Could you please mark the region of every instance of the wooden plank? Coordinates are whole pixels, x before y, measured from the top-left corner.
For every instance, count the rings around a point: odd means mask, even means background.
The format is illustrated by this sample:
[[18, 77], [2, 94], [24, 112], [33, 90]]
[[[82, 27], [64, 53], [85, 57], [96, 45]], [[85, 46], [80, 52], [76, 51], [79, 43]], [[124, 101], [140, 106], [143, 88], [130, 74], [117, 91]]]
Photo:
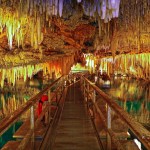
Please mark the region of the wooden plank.
[[[124, 140], [120, 141], [122, 145], [125, 150], [139, 150], [138, 146], [137, 146], [133, 140]], [[105, 150], [106, 148], [107, 150], [106, 140], [104, 140], [102, 142]], [[111, 150], [116, 150], [116, 148], [114, 144], [112, 142], [112, 145]]]
[[[26, 134], [30, 129], [30, 120], [28, 120], [24, 122], [21, 127], [17, 130], [13, 136], [13, 138], [17, 138], [15, 139], [19, 140], [23, 139]], [[35, 130], [35, 137], [36, 139], [40, 139], [40, 141], [43, 137], [45, 133], [47, 128], [44, 123], [45, 122], [41, 121], [37, 128]]]
[[[19, 140], [23, 139], [28, 132], [29, 132], [30, 128], [30, 120], [26, 120], [18, 130], [14, 133], [13, 138], [17, 138], [15, 139]], [[45, 120], [41, 121], [40, 122], [36, 129], [35, 130], [35, 138], [40, 140], [43, 139], [44, 136], [47, 129], [48, 125], [46, 125], [44, 121]], [[57, 108], [56, 106], [51, 106], [52, 110], [51, 108], [51, 117], [53, 117]], [[36, 121], [37, 116], [35, 119]]]
[[[18, 147], [20, 143], [20, 141], [10, 141], [6, 143], [1, 150], [17, 150]], [[36, 150], [37, 148], [38, 150], [39, 145], [40, 147], [40, 142], [38, 142], [36, 141], [34, 146]], [[33, 146], [32, 148], [31, 144], [32, 143], [28, 144], [28, 147], [27, 145], [26, 149], [31, 150], [33, 150]]]
[[[139, 123], [126, 112], [114, 101], [106, 94], [102, 91], [95, 85], [90, 81], [84, 77], [83, 77], [88, 84], [90, 84], [90, 85], [98, 94], [113, 110], [119, 117], [123, 121], [127, 124], [130, 129], [135, 135], [142, 143], [147, 149], [150, 149], [150, 132]], [[97, 107], [97, 111], [100, 112], [99, 108], [98, 107], [94, 102], [95, 107]]]
[[138, 146], [136, 145], [134, 141], [130, 140], [124, 140], [126, 141], [121, 141], [121, 143], [122, 143], [124, 148], [126, 149], [124, 150], [139, 150]]
[[55, 129], [57, 125], [62, 111], [64, 104], [64, 100], [66, 99], [66, 95], [68, 88], [66, 87], [63, 92], [63, 94], [59, 102], [59, 104], [57, 108], [58, 108], [56, 111], [54, 118], [52, 121], [52, 123], [50, 127], [49, 127], [44, 139], [40, 147], [40, 149], [49, 149], [49, 144], [50, 146], [53, 140], [53, 136], [54, 138], [53, 134], [55, 131]]
[[55, 134], [56, 137], [52, 147], [52, 149], [61, 150], [71, 150], [69, 149], [76, 150], [76, 149], [81, 150], [85, 149], [88, 150], [98, 150], [100, 149], [96, 135], [90, 119], [88, 115], [84, 104], [82, 95], [80, 90], [79, 87], [73, 85], [72, 87], [69, 87], [66, 100], [62, 114], [61, 120], [58, 126]]
[[[127, 132], [117, 132], [119, 133], [116, 132], [114, 133], [117, 138], [117, 139], [121, 140], [125, 139], [123, 140], [130, 138], [130, 135], [127, 134]], [[106, 139], [107, 137], [106, 136], [107, 132], [104, 130], [100, 131], [99, 132], [100, 138], [102, 139]]]
[[0, 122], [1, 126], [0, 124], [0, 135], [1, 135], [7, 130], [8, 130], [9, 127], [18, 120], [20, 116], [24, 114], [26, 111], [30, 109], [30, 107], [34, 105], [42, 96], [42, 95], [52, 88], [61, 78], [62, 77], [60, 77], [51, 84], [49, 85], [36, 95], [34, 96], [18, 109], [11, 114]]
[[2, 150], [16, 150], [20, 142], [16, 141], [10, 141], [8, 142], [3, 146]]

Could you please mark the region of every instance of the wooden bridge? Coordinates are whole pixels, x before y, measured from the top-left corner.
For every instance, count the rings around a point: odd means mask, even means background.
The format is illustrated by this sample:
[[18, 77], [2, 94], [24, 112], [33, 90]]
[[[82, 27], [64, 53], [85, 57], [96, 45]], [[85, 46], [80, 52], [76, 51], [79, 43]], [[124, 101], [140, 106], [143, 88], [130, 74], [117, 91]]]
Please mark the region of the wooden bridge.
[[[81, 76], [80, 80], [68, 85], [63, 84], [69, 79], [66, 77], [62, 77], [57, 80], [31, 99], [18, 110], [17, 110], [0, 123], [0, 133], [1, 135], [15, 122], [19, 120], [24, 120], [22, 125], [13, 136], [17, 140], [13, 141], [9, 141], [2, 149], [3, 150], [29, 149], [34, 150], [34, 149], [49, 150], [49, 149], [54, 150], [104, 150], [117, 150], [115, 149], [124, 150], [137, 150], [139, 149], [132, 139], [131, 134], [140, 141], [142, 145], [142, 149], [150, 149], [150, 132], [132, 118], [120, 107], [104, 93], [93, 83], [83, 76]], [[44, 103], [45, 105], [40, 117], [37, 117], [35, 110], [38, 102], [44, 93], [48, 94], [49, 101]], [[27, 113], [27, 119], [22, 119], [25, 113]], [[50, 89], [55, 85], [55, 90], [53, 91]]]

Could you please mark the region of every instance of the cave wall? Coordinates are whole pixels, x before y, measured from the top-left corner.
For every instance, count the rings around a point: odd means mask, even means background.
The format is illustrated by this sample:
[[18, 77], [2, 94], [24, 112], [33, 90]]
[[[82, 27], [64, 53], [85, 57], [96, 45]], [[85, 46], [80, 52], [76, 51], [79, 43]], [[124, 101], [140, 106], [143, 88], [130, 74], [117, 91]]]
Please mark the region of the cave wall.
[[26, 82], [28, 78], [32, 78], [33, 75], [40, 71], [43, 71], [43, 77], [49, 76], [49, 78], [52, 78], [53, 73], [55, 74], [55, 78], [57, 78], [63, 75], [69, 74], [70, 70], [74, 63], [74, 55], [71, 55], [67, 56], [58, 58], [60, 57], [58, 57], [52, 60], [47, 60], [47, 61], [42, 63], [32, 64], [20, 66], [13, 67], [7, 68], [1, 68], [0, 71], [0, 87], [3, 88], [5, 80], [6, 78], [9, 84], [14, 86], [18, 80], [23, 79], [25, 83]]
[[116, 75], [121, 74], [119, 75], [124, 75], [132, 77], [139, 79], [143, 79], [149, 81], [150, 81], [150, 53], [141, 53], [139, 54], [125, 54], [117, 55], [114, 59], [112, 56], [99, 59], [99, 64], [101, 72], [104, 71], [108, 73], [110, 75]]
[[135, 53], [150, 52], [150, 25], [149, 27], [150, 21], [150, 4], [149, 0], [122, 0], [120, 3], [119, 16], [118, 18], [114, 18], [109, 22], [104, 24], [104, 20], [99, 20], [99, 35], [97, 35], [95, 42], [95, 50], [96, 48], [98, 54], [103, 56], [108, 55], [112, 55], [114, 56], [118, 54], [127, 53]]

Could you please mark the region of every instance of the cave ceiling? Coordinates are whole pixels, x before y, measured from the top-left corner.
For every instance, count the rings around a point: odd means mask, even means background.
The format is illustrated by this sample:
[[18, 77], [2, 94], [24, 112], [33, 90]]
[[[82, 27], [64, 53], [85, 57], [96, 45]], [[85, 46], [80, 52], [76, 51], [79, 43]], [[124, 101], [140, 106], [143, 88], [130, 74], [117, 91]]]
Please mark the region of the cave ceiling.
[[137, 53], [150, 51], [150, 4], [149, 0], [73, 0], [28, 0], [24, 1], [12, 0], [0, 0], [0, 57], [1, 55], [0, 66], [3, 67], [10, 66], [47, 61], [47, 60], [75, 54], [77, 55], [81, 54], [77, 51], [81, 51], [86, 53], [91, 52], [97, 55], [104, 57], [108, 55], [114, 55], [124, 53]]

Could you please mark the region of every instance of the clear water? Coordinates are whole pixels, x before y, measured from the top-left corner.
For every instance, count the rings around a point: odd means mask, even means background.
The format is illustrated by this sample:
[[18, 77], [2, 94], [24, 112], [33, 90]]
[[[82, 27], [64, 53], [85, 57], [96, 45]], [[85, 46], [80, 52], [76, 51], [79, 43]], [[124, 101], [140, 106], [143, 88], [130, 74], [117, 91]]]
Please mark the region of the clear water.
[[[10, 86], [6, 87], [5, 87], [2, 89], [0, 89], [0, 121], [7, 116], [13, 112], [17, 109], [22, 105], [28, 101], [31, 97], [38, 93], [41, 89], [40, 84], [36, 85], [38, 84], [35, 82], [33, 82], [32, 85], [27, 85], [26, 87], [22, 86], [16, 86], [18, 87], [12, 90]], [[4, 144], [11, 140], [16, 140], [13, 137], [13, 135], [20, 126], [21, 126], [22, 122], [20, 121], [19, 121], [14, 124], [1, 136], [0, 137], [0, 149], [2, 148]]]
[[[27, 83], [29, 84], [25, 84], [25, 83], [20, 81], [16, 87], [6, 86], [5, 85], [3, 89], [0, 89], [0, 121], [7, 116], [16, 110], [22, 105], [27, 102], [30, 98], [38, 93], [46, 86], [52, 82], [51, 80], [49, 81], [43, 80], [45, 81], [43, 81], [39, 79], [32, 79]], [[13, 139], [13, 135], [17, 129], [21, 126], [22, 122], [20, 121], [18, 122], [17, 122], [13, 125], [1, 136], [0, 137], [0, 149], [1, 149], [3, 145], [7, 143], [10, 140], [16, 140], [14, 139]], [[53, 90], [57, 87], [57, 83], [52, 89]]]
[[13, 92], [11, 91], [5, 92], [7, 91], [3, 92], [0, 92], [0, 120], [1, 120], [13, 112], [26, 102], [35, 94], [39, 92], [39, 90], [34, 88], [28, 87], [28, 88], [21, 90]]
[[101, 89], [104, 91], [112, 98], [125, 110], [133, 117], [139, 122], [148, 127], [150, 127], [150, 84], [147, 82], [143, 80], [139, 80], [131, 79], [121, 77], [117, 77], [111, 80], [111, 86], [106, 88], [105, 88], [101, 86]]
[[10, 141], [14, 140], [15, 141], [15, 139], [13, 137], [13, 135], [21, 125], [23, 123], [20, 121], [18, 122], [17, 122], [13, 125], [1, 136], [0, 137], [0, 150], [4, 145], [5, 143], [6, 145], [7, 141], [8, 141], [12, 140]]

